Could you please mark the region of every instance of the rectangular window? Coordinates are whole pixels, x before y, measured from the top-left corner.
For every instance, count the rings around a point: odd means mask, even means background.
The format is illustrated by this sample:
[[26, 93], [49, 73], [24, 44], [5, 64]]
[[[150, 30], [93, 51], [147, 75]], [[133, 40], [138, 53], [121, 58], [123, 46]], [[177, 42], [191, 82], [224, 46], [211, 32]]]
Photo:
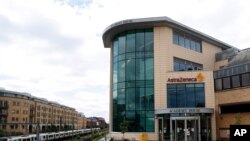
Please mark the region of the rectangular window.
[[173, 35], [173, 41], [175, 44], [179, 44], [178, 41], [178, 34], [174, 32]]
[[223, 89], [227, 89], [231, 88], [231, 82], [230, 77], [226, 77], [224, 78], [223, 79]]
[[128, 34], [126, 36], [126, 41], [127, 39], [126, 44], [126, 52], [134, 52], [135, 50], [135, 31], [128, 31]]
[[232, 86], [233, 88], [240, 87], [240, 76], [238, 75], [234, 76], [232, 76]]
[[173, 34], [173, 43], [181, 46], [201, 53], [202, 51], [202, 44], [201, 39], [199, 39], [191, 35], [183, 33], [177, 32], [174, 31]]
[[153, 50], [153, 33], [152, 29], [145, 29], [145, 51], [146, 51], [149, 52], [147, 51], [152, 52]]
[[168, 108], [187, 107], [205, 107], [205, 95], [204, 84], [202, 83], [183, 83], [181, 84], [167, 84], [167, 104]]
[[186, 71], [199, 70], [203, 70], [203, 65], [198, 63], [193, 62], [186, 60], [175, 57], [174, 58], [174, 71]]
[[121, 54], [125, 53], [126, 39], [126, 37], [124, 36], [120, 36], [118, 40], [119, 42], [119, 54]]
[[247, 74], [242, 74], [241, 77], [242, 82], [242, 86], [249, 86], [250, 84], [250, 77], [249, 73], [245, 73]]
[[179, 44], [180, 46], [184, 46], [184, 40], [185, 40], [184, 36], [179, 34]]
[[177, 101], [177, 107], [185, 107], [186, 105], [186, 97], [185, 84], [178, 84], [177, 87], [177, 91], [176, 89], [177, 93], [176, 92], [177, 96], [176, 94]]
[[191, 49], [194, 50], [196, 49], [195, 46], [196, 43], [192, 38], [191, 43]]
[[190, 40], [187, 36], [185, 39], [185, 47], [190, 49]]
[[135, 37], [136, 41], [136, 51], [144, 51], [144, 30], [143, 29], [139, 29], [137, 30], [136, 31], [136, 39]]
[[215, 89], [216, 91], [221, 90], [222, 90], [222, 79], [216, 79], [215, 82]]

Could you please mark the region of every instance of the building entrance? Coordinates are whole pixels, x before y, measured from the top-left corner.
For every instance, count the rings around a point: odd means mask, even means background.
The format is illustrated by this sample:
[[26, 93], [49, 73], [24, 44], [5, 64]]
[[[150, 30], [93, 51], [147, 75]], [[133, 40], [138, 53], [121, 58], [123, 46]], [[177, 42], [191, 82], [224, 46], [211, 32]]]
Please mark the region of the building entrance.
[[200, 141], [200, 118], [198, 117], [171, 117], [170, 120], [170, 137], [171, 141]]

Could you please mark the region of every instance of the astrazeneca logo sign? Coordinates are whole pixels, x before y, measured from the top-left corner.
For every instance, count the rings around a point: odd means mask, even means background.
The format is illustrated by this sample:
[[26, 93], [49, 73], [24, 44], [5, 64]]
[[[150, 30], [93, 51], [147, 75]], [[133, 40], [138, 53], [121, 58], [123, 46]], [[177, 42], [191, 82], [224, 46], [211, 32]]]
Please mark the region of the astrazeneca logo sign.
[[198, 73], [200, 74], [197, 74], [197, 76], [192, 78], [193, 77], [187, 78], [182, 77], [176, 78], [168, 78], [168, 82], [170, 83], [179, 82], [200, 82], [204, 81], [205, 78], [203, 74], [202, 73]]

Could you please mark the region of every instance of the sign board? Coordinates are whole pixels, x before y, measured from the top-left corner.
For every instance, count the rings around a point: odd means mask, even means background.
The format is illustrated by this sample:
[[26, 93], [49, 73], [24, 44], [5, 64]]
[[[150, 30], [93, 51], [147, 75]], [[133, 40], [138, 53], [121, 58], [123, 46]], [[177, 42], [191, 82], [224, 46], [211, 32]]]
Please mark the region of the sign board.
[[158, 109], [154, 112], [157, 114], [163, 114], [170, 113], [168, 114], [173, 113], [213, 113], [213, 109], [211, 108], [167, 108], [165, 109]]
[[171, 83], [178, 82], [200, 82], [204, 81], [205, 78], [203, 74], [201, 73], [199, 73], [199, 75], [198, 73], [196, 77], [192, 77], [184, 78], [186, 77], [172, 78], [168, 78], [167, 82]]

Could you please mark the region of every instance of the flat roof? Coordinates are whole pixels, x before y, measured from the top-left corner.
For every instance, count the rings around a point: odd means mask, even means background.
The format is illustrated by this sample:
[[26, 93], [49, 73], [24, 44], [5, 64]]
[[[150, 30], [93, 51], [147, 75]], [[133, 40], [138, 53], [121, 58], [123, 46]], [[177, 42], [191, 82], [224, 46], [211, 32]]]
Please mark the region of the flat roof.
[[102, 36], [103, 42], [105, 48], [110, 48], [112, 45], [113, 40], [116, 35], [121, 32], [134, 29], [146, 28], [150, 28], [158, 26], [167, 26], [177, 30], [185, 32], [197, 37], [198, 37], [207, 42], [217, 46], [223, 49], [233, 48], [237, 48], [230, 45], [212, 37], [203, 33], [199, 31], [189, 27], [171, 19], [172, 18], [167, 17], [163, 16], [165, 17], [153, 17], [145, 18], [133, 19], [123, 20], [112, 24], [105, 29]]

